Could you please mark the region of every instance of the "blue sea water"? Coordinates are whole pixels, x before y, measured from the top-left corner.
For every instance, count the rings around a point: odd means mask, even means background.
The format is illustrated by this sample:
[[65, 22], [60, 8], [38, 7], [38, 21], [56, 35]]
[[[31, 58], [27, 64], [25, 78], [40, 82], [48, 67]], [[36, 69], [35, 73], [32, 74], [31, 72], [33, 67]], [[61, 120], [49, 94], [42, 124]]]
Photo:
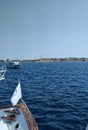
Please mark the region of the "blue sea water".
[[[39, 127], [39, 130], [85, 130], [85, 128], [88, 122], [88, 62], [60, 62], [56, 63], [52, 62], [54, 63], [22, 63], [21, 67], [18, 69], [7, 69], [7, 71], [5, 75], [5, 80], [0, 81], [0, 100], [5, 99], [10, 99], [14, 90], [15, 89], [19, 78], [21, 82], [23, 98], [34, 116], [35, 117]], [[0, 66], [2, 65], [1, 63]]]

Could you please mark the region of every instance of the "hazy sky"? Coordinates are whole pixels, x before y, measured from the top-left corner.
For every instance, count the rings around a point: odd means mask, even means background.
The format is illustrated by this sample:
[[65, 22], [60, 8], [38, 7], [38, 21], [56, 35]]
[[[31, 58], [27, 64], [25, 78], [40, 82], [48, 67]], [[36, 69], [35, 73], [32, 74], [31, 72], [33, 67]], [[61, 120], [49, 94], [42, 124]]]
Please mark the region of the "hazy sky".
[[88, 0], [0, 0], [0, 59], [33, 59], [43, 57], [57, 57], [55, 58], [64, 57], [88, 57]]

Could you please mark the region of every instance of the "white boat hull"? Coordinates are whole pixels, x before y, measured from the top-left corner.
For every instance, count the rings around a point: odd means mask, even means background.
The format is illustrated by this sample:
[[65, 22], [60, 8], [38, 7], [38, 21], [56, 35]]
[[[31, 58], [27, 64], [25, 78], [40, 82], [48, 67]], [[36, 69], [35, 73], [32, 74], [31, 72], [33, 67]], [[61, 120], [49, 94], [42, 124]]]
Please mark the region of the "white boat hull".
[[0, 77], [0, 80], [4, 80], [5, 78], [4, 77]]

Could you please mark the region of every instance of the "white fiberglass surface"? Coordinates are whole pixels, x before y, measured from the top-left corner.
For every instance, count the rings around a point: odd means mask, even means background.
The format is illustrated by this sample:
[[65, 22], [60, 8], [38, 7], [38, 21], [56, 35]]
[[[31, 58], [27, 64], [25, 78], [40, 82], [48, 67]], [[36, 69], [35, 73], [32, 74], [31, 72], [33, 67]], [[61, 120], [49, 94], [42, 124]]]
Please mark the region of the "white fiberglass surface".
[[4, 120], [0, 120], [0, 130], [9, 130], [7, 124], [2, 121]]

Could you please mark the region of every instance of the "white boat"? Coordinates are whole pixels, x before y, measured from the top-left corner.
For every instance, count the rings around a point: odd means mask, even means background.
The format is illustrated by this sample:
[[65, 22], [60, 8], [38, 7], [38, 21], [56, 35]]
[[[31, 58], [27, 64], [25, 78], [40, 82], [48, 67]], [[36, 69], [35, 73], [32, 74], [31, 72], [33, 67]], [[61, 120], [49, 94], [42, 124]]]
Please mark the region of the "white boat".
[[88, 123], [87, 125], [85, 130], [88, 130]]
[[0, 68], [0, 80], [1, 80], [5, 79], [6, 67], [4, 67], [4, 66]]
[[38, 130], [38, 126], [31, 112], [30, 111], [22, 98], [21, 87], [20, 82], [19, 82], [16, 88], [16, 89], [13, 94], [10, 101], [11, 101], [11, 105], [8, 105], [0, 107], [0, 130]]
[[6, 65], [8, 67], [6, 68], [10, 68], [13, 69], [14, 67], [14, 69], [19, 68], [20, 64], [20, 62], [18, 61], [8, 61]]

